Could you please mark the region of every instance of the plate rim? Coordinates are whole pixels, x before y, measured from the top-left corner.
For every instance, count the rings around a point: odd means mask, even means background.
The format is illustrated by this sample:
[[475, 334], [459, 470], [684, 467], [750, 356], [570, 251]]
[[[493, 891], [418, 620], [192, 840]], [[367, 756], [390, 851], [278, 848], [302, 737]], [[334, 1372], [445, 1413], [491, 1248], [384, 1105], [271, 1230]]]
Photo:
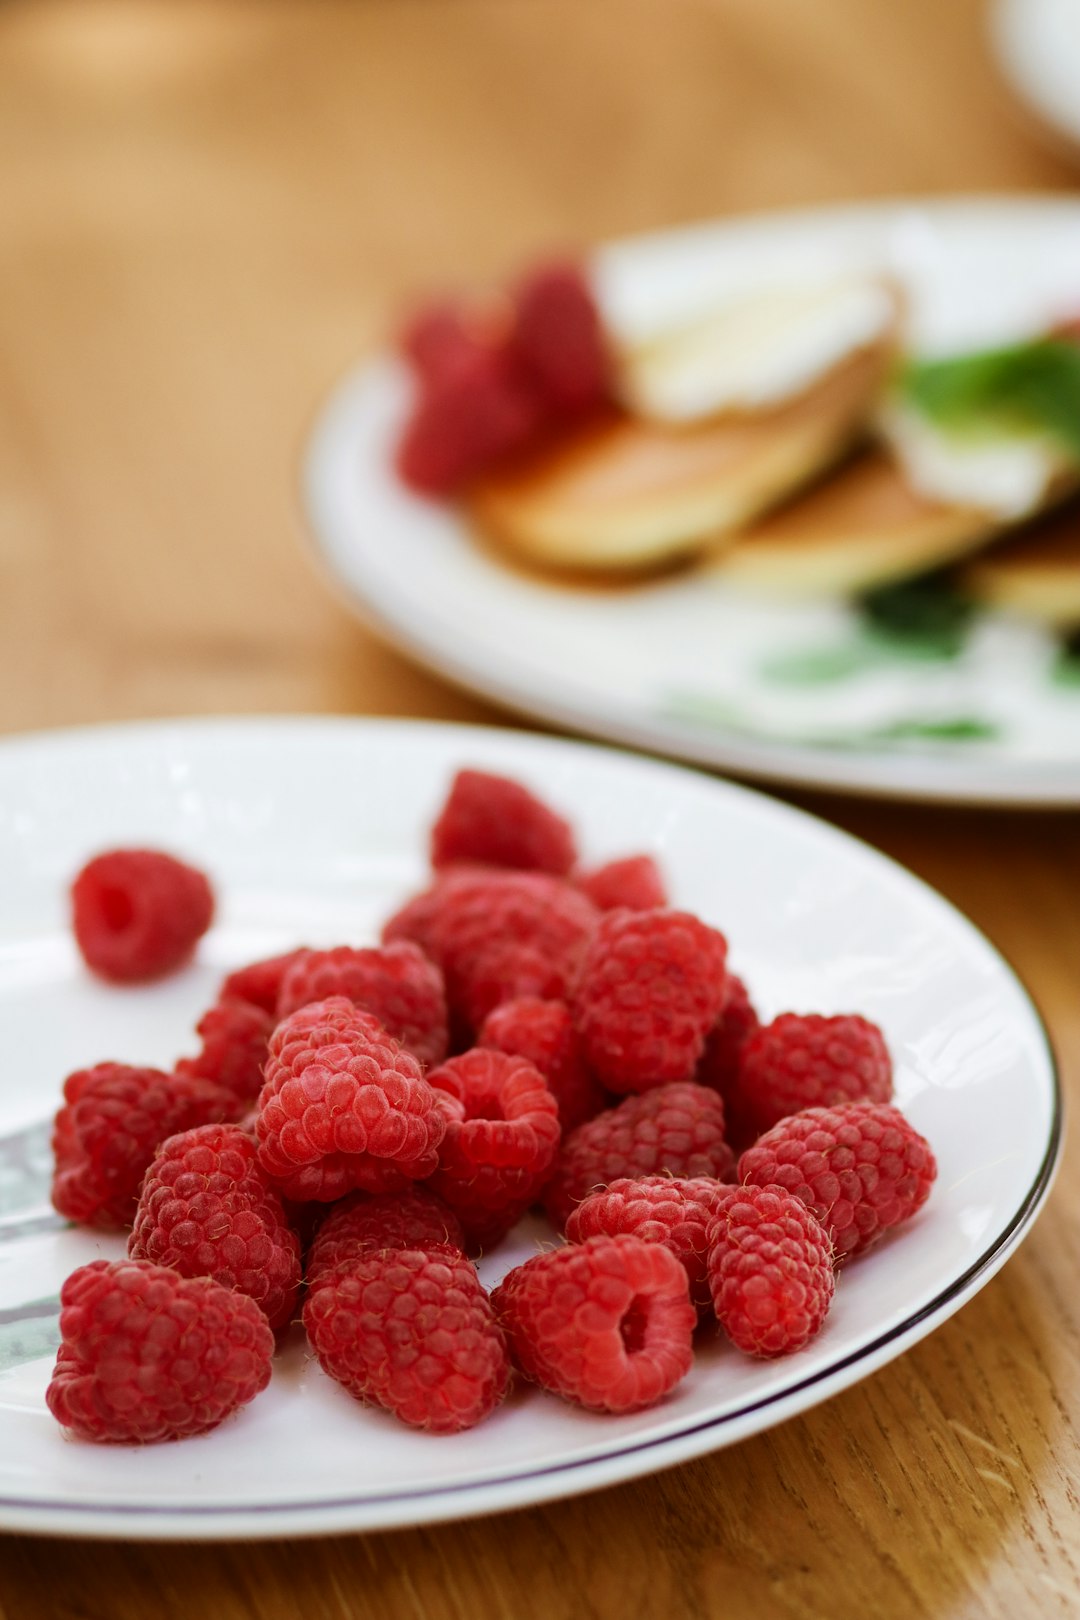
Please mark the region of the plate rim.
[[[386, 644], [421, 667], [505, 712], [592, 739], [646, 752], [680, 763], [760, 781], [858, 797], [938, 804], [1054, 811], [1080, 806], [1080, 762], [1065, 781], [1055, 781], [1041, 762], [984, 762], [974, 755], [917, 750], [858, 750], [742, 737], [718, 727], [698, 727], [673, 717], [655, 718], [603, 712], [603, 702], [565, 700], [522, 678], [489, 671], [446, 638], [417, 634], [401, 615], [377, 599], [336, 562], [337, 556], [355, 549], [348, 519], [337, 510], [331, 488], [340, 453], [334, 443], [368, 374], [391, 358], [387, 348], [372, 345], [332, 383], [308, 417], [294, 483], [303, 518], [302, 548], [333, 595]], [[804, 222], [887, 221], [896, 215], [917, 210], [935, 216], [1003, 210], [1038, 217], [1080, 217], [1080, 196], [1064, 190], [903, 195], [737, 212], [609, 238], [592, 245], [591, 255], [646, 249], [683, 237]]]
[[581, 1494], [655, 1473], [762, 1432], [823, 1402], [892, 1361], [949, 1319], [995, 1275], [1030, 1232], [1048, 1197], [1060, 1163], [1064, 1141], [1064, 1098], [1057, 1052], [1039, 1003], [1008, 956], [958, 907], [931, 884], [865, 840], [800, 807], [790, 806], [755, 788], [712, 778], [690, 767], [572, 738], [553, 737], [512, 728], [390, 717], [309, 714], [263, 714], [180, 717], [39, 730], [0, 738], [0, 767], [19, 754], [145, 738], [151, 744], [173, 734], [199, 739], [236, 732], [355, 733], [455, 734], [492, 743], [503, 737], [555, 752], [607, 753], [652, 771], [686, 777], [783, 819], [793, 818], [879, 862], [942, 907], [1007, 971], [1026, 1002], [1044, 1049], [1050, 1092], [1050, 1118], [1044, 1151], [1033, 1180], [1008, 1223], [974, 1261], [929, 1300], [878, 1337], [795, 1383], [716, 1417], [692, 1423], [673, 1434], [619, 1445], [601, 1455], [462, 1485], [447, 1484], [371, 1496], [281, 1504], [155, 1506], [142, 1503], [106, 1505], [0, 1494], [0, 1532], [138, 1540], [267, 1539], [401, 1528], [489, 1514]]

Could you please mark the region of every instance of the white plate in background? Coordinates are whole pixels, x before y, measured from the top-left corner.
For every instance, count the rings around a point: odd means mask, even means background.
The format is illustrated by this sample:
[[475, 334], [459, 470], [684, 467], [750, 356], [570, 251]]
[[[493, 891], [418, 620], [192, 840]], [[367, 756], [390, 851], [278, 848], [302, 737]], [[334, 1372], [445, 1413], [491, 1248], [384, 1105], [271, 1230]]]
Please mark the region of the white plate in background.
[[991, 37], [1000, 67], [1013, 88], [1026, 104], [1054, 131], [1075, 147], [1074, 155], [1080, 157], [1080, 0], [995, 0], [990, 15]]

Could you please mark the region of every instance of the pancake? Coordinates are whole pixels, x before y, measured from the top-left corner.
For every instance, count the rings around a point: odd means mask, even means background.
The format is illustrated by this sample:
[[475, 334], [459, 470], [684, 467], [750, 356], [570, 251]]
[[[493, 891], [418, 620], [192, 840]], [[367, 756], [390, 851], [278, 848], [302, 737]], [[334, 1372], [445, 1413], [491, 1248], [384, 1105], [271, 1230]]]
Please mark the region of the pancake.
[[1071, 503], [1009, 537], [966, 565], [958, 576], [959, 587], [982, 604], [1036, 620], [1057, 631], [1068, 632], [1080, 628], [1080, 504]]
[[692, 552], [731, 535], [838, 461], [862, 434], [893, 354], [889, 337], [850, 356], [796, 398], [765, 411], [729, 414], [685, 426], [666, 425], [620, 414], [475, 483], [465, 503], [474, 521], [508, 548], [536, 563], [580, 569], [637, 570]]

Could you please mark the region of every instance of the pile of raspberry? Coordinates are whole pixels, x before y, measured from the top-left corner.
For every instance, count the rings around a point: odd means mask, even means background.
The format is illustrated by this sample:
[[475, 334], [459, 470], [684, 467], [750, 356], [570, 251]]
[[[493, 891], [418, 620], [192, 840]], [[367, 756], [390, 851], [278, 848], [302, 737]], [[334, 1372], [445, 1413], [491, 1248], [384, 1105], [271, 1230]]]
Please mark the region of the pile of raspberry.
[[[196, 1436], [237, 1412], [267, 1385], [277, 1341], [300, 1319], [319, 1365], [352, 1396], [433, 1433], [455, 1433], [483, 1421], [502, 1400], [515, 1373], [593, 1411], [632, 1412], [662, 1400], [691, 1369], [695, 1336], [720, 1330], [738, 1351], [765, 1358], [797, 1352], [823, 1328], [841, 1268], [922, 1208], [937, 1170], [928, 1144], [892, 1105], [892, 1064], [882, 1033], [863, 1016], [784, 1013], [763, 1025], [716, 927], [669, 904], [660, 870], [647, 853], [584, 868], [570, 822], [519, 782], [467, 768], [457, 773], [430, 834], [431, 883], [386, 920], [380, 943], [296, 949], [233, 970], [197, 1026], [200, 1048], [167, 1071], [106, 1060], [68, 1076], [54, 1129], [53, 1203], [70, 1220], [103, 1231], [129, 1231], [127, 1260], [80, 1267], [62, 1289], [61, 1346], [47, 1401], [58, 1421], [82, 1440], [136, 1442]], [[214, 895], [204, 874], [157, 850], [114, 850], [89, 861], [72, 886], [74, 933], [88, 969], [120, 985], [155, 980], [185, 964], [213, 919]], [[556, 1235], [488, 1294], [475, 1269], [528, 1212], [543, 1209]]]

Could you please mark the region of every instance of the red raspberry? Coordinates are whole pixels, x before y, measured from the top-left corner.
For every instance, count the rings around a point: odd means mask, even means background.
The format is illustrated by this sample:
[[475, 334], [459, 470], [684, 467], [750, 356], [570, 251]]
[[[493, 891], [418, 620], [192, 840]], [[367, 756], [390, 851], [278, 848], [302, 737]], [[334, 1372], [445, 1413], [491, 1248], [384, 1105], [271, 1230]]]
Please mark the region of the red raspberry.
[[540, 870], [559, 876], [569, 873], [577, 857], [571, 825], [544, 804], [525, 787], [512, 779], [471, 769], [459, 770], [431, 834], [431, 863], [436, 870], [458, 862], [478, 862], [497, 867]]
[[204, 874], [162, 852], [139, 849], [122, 849], [105, 853], [91, 860], [78, 874], [72, 887], [73, 925], [77, 944], [88, 966], [101, 976], [119, 982], [136, 982], [162, 977], [184, 964], [211, 923], [215, 897]]
[[711, 1178], [680, 1179], [661, 1175], [636, 1179], [617, 1179], [573, 1209], [566, 1222], [566, 1234], [571, 1243], [581, 1243], [592, 1237], [628, 1234], [647, 1242], [661, 1243], [675, 1255], [687, 1274], [691, 1299], [699, 1313], [711, 1311], [712, 1305], [707, 1274], [709, 1230], [720, 1209], [725, 1187]]
[[835, 1285], [831, 1245], [822, 1226], [802, 1201], [779, 1186], [749, 1185], [722, 1190], [720, 1208], [709, 1232], [708, 1279], [717, 1318], [732, 1343], [748, 1354], [761, 1357], [787, 1355], [802, 1348], [820, 1330], [832, 1300]]
[[521, 997], [501, 1003], [491, 1012], [482, 1026], [478, 1045], [524, 1057], [543, 1075], [556, 1100], [561, 1128], [564, 1135], [606, 1108], [611, 1100], [584, 1062], [569, 1010], [564, 1002], [533, 997]]
[[96, 1261], [74, 1271], [61, 1287], [60, 1349], [45, 1401], [56, 1420], [84, 1440], [100, 1442], [149, 1442], [185, 1438], [206, 1432], [254, 1398], [270, 1381], [274, 1338], [264, 1314], [252, 1300], [205, 1277], [187, 1278], [173, 1270], [141, 1261]]
[[463, 347], [453, 360], [426, 380], [397, 448], [397, 470], [405, 483], [419, 492], [432, 495], [453, 495], [473, 478], [528, 444], [543, 423], [544, 408], [533, 388], [503, 349], [476, 341]]
[[330, 1202], [356, 1188], [377, 1192], [397, 1190], [435, 1170], [447, 1115], [424, 1080], [419, 1062], [387, 1034], [376, 1020], [342, 996], [303, 1007], [282, 1022], [273, 1033], [256, 1124], [260, 1163], [287, 1198]]
[[438, 301], [421, 308], [409, 319], [401, 333], [399, 347], [422, 382], [430, 382], [450, 372], [473, 352], [483, 325], [476, 313], [471, 318], [459, 304], [449, 301]]
[[430, 1253], [446, 1249], [464, 1253], [465, 1238], [455, 1214], [423, 1184], [404, 1192], [371, 1197], [355, 1193], [332, 1207], [319, 1228], [307, 1259], [306, 1275], [310, 1287], [336, 1272], [349, 1269], [360, 1256], [386, 1249], [415, 1249]]
[[175, 1133], [209, 1122], [233, 1117], [236, 1099], [219, 1087], [203, 1079], [114, 1063], [104, 1063], [70, 1074], [64, 1084], [64, 1103], [55, 1118], [52, 1143], [56, 1162], [51, 1194], [54, 1207], [68, 1219], [104, 1230], [121, 1230], [134, 1220], [141, 1180], [160, 1143]]
[[167, 1139], [146, 1172], [128, 1248], [129, 1257], [168, 1266], [187, 1277], [206, 1276], [255, 1300], [275, 1330], [292, 1321], [300, 1282], [300, 1253], [298, 1237], [288, 1225], [279, 1195], [273, 1190], [258, 1163], [253, 1139], [236, 1125], [206, 1125]]
[[807, 1107], [830, 1106], [851, 1101], [888, 1102], [892, 1094], [892, 1062], [882, 1034], [878, 1027], [858, 1015], [828, 1017], [787, 1013], [747, 1038], [740, 1057], [738, 1087], [741, 1101], [758, 1135], [785, 1117]]
[[492, 1295], [492, 1304], [508, 1336], [515, 1361], [526, 1376], [564, 1398], [598, 1411], [625, 1413], [648, 1407], [665, 1395], [690, 1370], [696, 1313], [688, 1297], [687, 1274], [665, 1246], [622, 1235], [591, 1238], [582, 1244], [542, 1253], [511, 1271]]
[[232, 972], [224, 981], [219, 992], [219, 1001], [240, 1000], [254, 1004], [272, 1017], [276, 1016], [281, 983], [287, 971], [297, 959], [306, 954], [308, 947], [301, 947], [278, 955], [251, 963]]
[[442, 974], [417, 946], [406, 940], [381, 948], [356, 949], [346, 946], [300, 954], [282, 977], [277, 1016], [283, 1018], [310, 1002], [326, 1000], [329, 996], [344, 996], [374, 1017], [425, 1066], [440, 1062], [447, 1051], [447, 1009]]
[[444, 908], [449, 891], [457, 886], [473, 882], [477, 877], [487, 875], [487, 869], [470, 862], [457, 866], [445, 868], [429, 888], [410, 898], [385, 923], [381, 932], [382, 944], [387, 945], [402, 940], [412, 941], [433, 961], [439, 960], [435, 937], [436, 926]]
[[561, 1230], [573, 1208], [594, 1191], [619, 1179], [635, 1179], [665, 1173], [681, 1178], [727, 1179], [734, 1166], [734, 1155], [724, 1138], [724, 1106], [716, 1093], [687, 1081], [660, 1087], [626, 1100], [573, 1131], [564, 1143], [543, 1201], [551, 1219]]
[[254, 1105], [263, 1082], [263, 1071], [268, 1053], [268, 1041], [274, 1025], [272, 1019], [254, 1003], [243, 1000], [221, 1000], [206, 1012], [196, 1027], [196, 1031], [203, 1039], [203, 1049], [196, 1058], [180, 1060], [176, 1066], [176, 1073], [209, 1080], [222, 1087], [237, 1099], [238, 1104]]
[[603, 914], [586, 952], [574, 1005], [575, 1018], [588, 1062], [606, 1087], [622, 1094], [690, 1078], [724, 1002], [726, 946], [723, 936], [688, 913], [657, 909], [640, 912], [621, 910]]
[[437, 1433], [453, 1433], [475, 1426], [492, 1412], [506, 1393], [510, 1370], [508, 1352], [488, 1299], [472, 1265], [460, 1254], [401, 1249], [359, 1254], [347, 1273], [336, 1273], [311, 1290], [303, 1311], [304, 1324], [321, 1367], [358, 1399], [383, 1406], [405, 1423]]
[[583, 268], [567, 262], [539, 266], [523, 277], [516, 290], [516, 319], [512, 340], [514, 351], [554, 411], [560, 415], [579, 413], [600, 406], [610, 397], [612, 365], [599, 312]]
[[560, 1140], [557, 1104], [541, 1074], [525, 1059], [490, 1050], [474, 1049], [430, 1072], [430, 1084], [454, 1100], [438, 1168], [429, 1185], [457, 1215], [472, 1247], [492, 1247], [519, 1219], [539, 1195], [554, 1160]]
[[858, 1101], [831, 1108], [812, 1107], [782, 1119], [741, 1156], [738, 1169], [740, 1181], [761, 1185], [778, 1185], [802, 1199], [828, 1232], [837, 1262], [866, 1250], [890, 1229], [911, 1217], [925, 1203], [938, 1169], [928, 1143], [894, 1107]]
[[600, 911], [615, 909], [643, 910], [667, 906], [668, 902], [664, 882], [656, 862], [652, 856], [644, 854], [615, 860], [592, 870], [577, 874], [575, 882]]
[[734, 1143], [748, 1146], [759, 1132], [739, 1090], [739, 1059], [745, 1043], [760, 1025], [746, 986], [738, 976], [729, 973], [726, 977], [727, 992], [723, 1010], [708, 1037], [694, 1077], [696, 1082], [716, 1090], [724, 1100], [729, 1139]]

